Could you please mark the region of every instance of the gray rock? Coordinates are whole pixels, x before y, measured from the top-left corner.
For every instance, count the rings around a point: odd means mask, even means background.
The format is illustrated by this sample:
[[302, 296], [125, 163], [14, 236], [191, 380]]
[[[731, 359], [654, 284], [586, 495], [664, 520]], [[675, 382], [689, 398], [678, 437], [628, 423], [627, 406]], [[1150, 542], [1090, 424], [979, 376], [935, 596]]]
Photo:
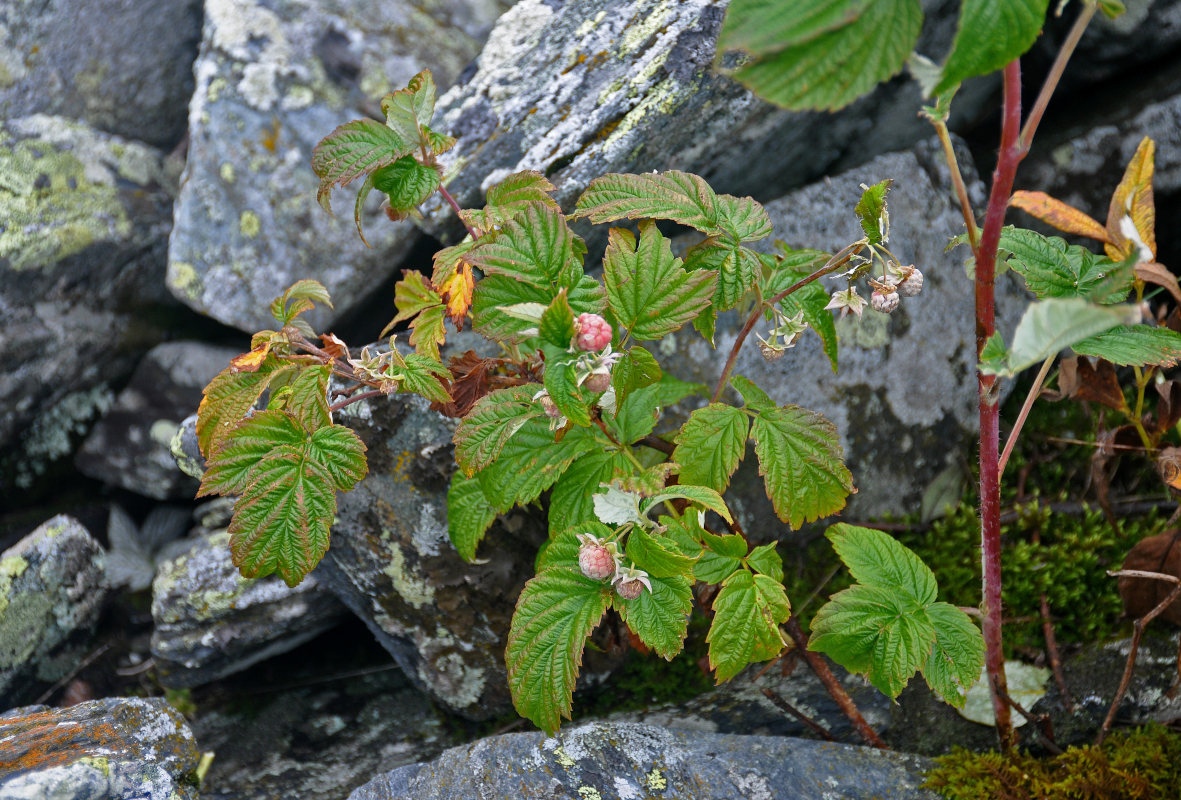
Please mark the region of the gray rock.
[[[722, 685], [686, 701], [649, 706], [641, 710], [608, 714], [606, 721], [612, 723], [635, 722], [676, 730], [747, 735], [816, 738], [816, 733], [794, 716], [784, 711], [763, 693], [769, 690], [826, 729], [836, 741], [859, 745], [865, 743], [815, 675], [805, 664], [789, 655], [781, 663], [768, 669], [766, 664], [753, 665]], [[850, 675], [838, 665], [832, 665], [833, 671], [873, 729], [885, 738], [890, 732], [892, 702], [861, 677]]]
[[196, 429], [197, 414], [193, 413], [184, 418], [181, 422], [169, 445], [170, 453], [175, 460], [177, 468], [185, 474], [199, 481], [204, 474], [205, 462], [200, 450]]
[[[204, 314], [249, 331], [273, 325], [267, 305], [296, 279], [317, 278], [329, 288], [339, 313], [349, 309], [392, 272], [417, 237], [410, 223], [377, 223], [376, 202], [367, 214], [369, 250], [354, 231], [350, 202], [339, 197], [336, 217], [325, 214], [315, 201], [316, 178], [310, 167], [313, 146], [338, 126], [367, 112], [380, 114], [377, 102], [384, 93], [401, 87], [418, 71], [429, 66], [440, 86], [447, 86], [479, 49], [479, 34], [499, 10], [496, 0], [470, 0], [441, 10], [402, 0], [238, 2], [207, 0], [203, 40], [195, 68], [197, 79], [191, 106], [188, 163], [177, 206], [169, 255], [168, 286], [179, 299]], [[312, 324], [321, 328], [331, 320], [327, 312], [311, 315]]]
[[[202, 747], [218, 753], [200, 789], [204, 800], [340, 800], [380, 771], [433, 758], [444, 749], [463, 741], [461, 728], [422, 693], [411, 687], [396, 665], [382, 672], [371, 668], [358, 670], [355, 663], [340, 663], [343, 676], [314, 674], [301, 686], [270, 692], [248, 691], [241, 695], [231, 694], [224, 706], [210, 711], [202, 702], [193, 727]], [[292, 666], [283, 679], [298, 686], [303, 675]]]
[[36, 697], [38, 685], [59, 680], [82, 659], [80, 647], [102, 610], [107, 593], [104, 577], [104, 550], [76, 520], [63, 514], [49, 520], [0, 555], [0, 709], [6, 709]]
[[[977, 428], [973, 284], [964, 273], [965, 250], [945, 251], [948, 240], [963, 230], [962, 217], [942, 173], [937, 148], [924, 146], [914, 151], [883, 155], [853, 170], [801, 189], [767, 204], [777, 237], [793, 247], [810, 247], [834, 252], [863, 235], [853, 210], [862, 192], [860, 186], [892, 177], [895, 182], [888, 198], [891, 223], [890, 248], [906, 264], [915, 263], [926, 276], [922, 293], [888, 316], [866, 308], [860, 318], [850, 316], [838, 322], [839, 368], [835, 376], [816, 335], [810, 331], [779, 361], [764, 362], [753, 340], [746, 342], [733, 371], [754, 381], [780, 403], [794, 403], [823, 414], [836, 425], [858, 493], [850, 497], [845, 516], [874, 518], [917, 510], [923, 493], [938, 473], [970, 457], [969, 443]], [[665, 362], [673, 374], [714, 385], [743, 321], [731, 313], [719, 318], [715, 352], [698, 334], [687, 330], [674, 335], [678, 354]], [[765, 531], [774, 516], [751, 452], [732, 483], [733, 505], [749, 531]], [[1009, 339], [1024, 306], [1023, 291], [1008, 273], [997, 282], [998, 328]], [[975, 193], [982, 193], [965, 155], [960, 162]], [[843, 288], [843, 283], [825, 279], [827, 289]]]
[[231, 561], [228, 533], [221, 532], [197, 543], [189, 552], [159, 566], [153, 585], [152, 613], [155, 624], [150, 645], [163, 685], [170, 687], [196, 687], [241, 670], [260, 661], [288, 651], [337, 623], [346, 610], [311, 575], [292, 590], [275, 575], [260, 579], [243, 578]]
[[517, 597], [530, 573], [535, 550], [545, 536], [543, 523], [518, 517], [495, 524], [480, 552], [482, 563], [468, 565], [458, 557], [447, 536], [446, 496], [453, 465], [451, 438], [455, 422], [430, 410], [425, 399], [398, 395], [374, 403], [360, 402], [341, 411], [339, 422], [351, 426], [366, 444], [370, 474], [352, 491], [338, 496], [339, 506], [330, 549], [315, 573], [370, 629], [415, 683], [452, 710], [472, 719], [485, 719], [511, 709], [503, 656], [504, 643]]
[[228, 364], [241, 350], [213, 346], [197, 342], [169, 342], [152, 349], [139, 364], [128, 385], [118, 396], [113, 406], [93, 428], [76, 455], [75, 462], [80, 472], [101, 481], [156, 499], [192, 498], [199, 482], [180, 470], [171, 452], [170, 445], [184, 418], [199, 406], [205, 385]]
[[77, 3], [65, 0], [31, 3], [20, 0], [1, 0], [0, 5], [0, 118], [13, 118], [35, 113], [61, 114], [84, 120], [96, 128], [170, 149], [184, 134], [186, 104], [193, 87], [192, 64], [196, 54], [201, 22], [201, 0], [88, 0], [83, 18]]
[[162, 699], [108, 698], [81, 703], [65, 709], [50, 709], [44, 706], [23, 707], [0, 717], [0, 796], [10, 800], [123, 800], [130, 797], [145, 800], [197, 800], [196, 768], [199, 760], [197, 745], [183, 716]]
[[[776, 109], [712, 69], [726, 1], [694, 0], [687, 2], [603, 0], [564, 2], [522, 0], [498, 20], [471, 79], [449, 91], [439, 103], [440, 127], [459, 137], [457, 148], [442, 157], [450, 190], [464, 207], [481, 206], [485, 189], [508, 174], [523, 169], [541, 170], [558, 186], [557, 199], [567, 208], [592, 179], [606, 173], [680, 169], [701, 174], [718, 191], [772, 197], [806, 181], [817, 179], [838, 163], [853, 164], [885, 151], [904, 147], [927, 133], [916, 114], [920, 101], [916, 84], [900, 79], [838, 113], [792, 113]], [[434, 203], [423, 227], [440, 239], [454, 238], [461, 231], [453, 215], [441, 202]], [[949, 5], [931, 0], [929, 7]]]
[[[163, 155], [153, 148], [104, 134], [62, 118], [36, 115], [0, 122], [0, 272], [0, 358], [6, 364], [0, 382], [0, 449], [14, 444], [20, 431], [26, 456], [13, 481], [25, 486], [36, 476], [40, 462], [70, 449], [70, 438], [64, 430], [103, 403], [110, 386], [125, 378], [140, 355], [163, 336], [146, 311], [163, 303], [176, 306], [163, 287], [166, 242], [171, 219], [171, 189], [176, 175]], [[57, 409], [64, 403], [78, 408]]]
[[412, 765], [380, 777], [350, 794], [350, 800], [463, 800], [493, 797], [625, 800], [641, 797], [696, 797], [714, 800], [811, 800], [824, 797], [859, 798], [935, 798], [934, 793], [920, 788], [927, 762], [922, 758], [844, 745], [786, 738], [672, 731], [648, 725], [589, 723], [548, 739], [541, 733], [506, 734], [445, 751], [438, 759], [425, 765]]

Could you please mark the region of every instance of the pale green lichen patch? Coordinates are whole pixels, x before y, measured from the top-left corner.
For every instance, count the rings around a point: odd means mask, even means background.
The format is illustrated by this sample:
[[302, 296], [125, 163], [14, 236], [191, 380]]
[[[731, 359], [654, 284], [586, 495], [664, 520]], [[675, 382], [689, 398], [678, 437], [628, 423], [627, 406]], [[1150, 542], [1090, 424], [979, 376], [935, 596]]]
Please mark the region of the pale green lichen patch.
[[580, 786], [577, 791], [580, 797], [584, 800], [602, 800], [600, 792], [592, 786]]
[[4, 615], [9, 603], [9, 595], [14, 579], [20, 576], [28, 567], [28, 563], [22, 556], [9, 556], [0, 561], [0, 618]]
[[623, 57], [628, 53], [634, 51], [662, 28], [673, 12], [671, 8], [667, 2], [662, 2], [658, 8], [652, 10], [637, 24], [627, 28], [620, 42], [619, 57]]
[[838, 338], [841, 344], [855, 346], [868, 350], [884, 348], [890, 341], [889, 329], [890, 315], [867, 308], [859, 315], [850, 314], [835, 322]]
[[245, 210], [240, 213], [239, 227], [241, 234], [247, 238], [253, 238], [257, 236], [261, 230], [261, 221], [257, 214], [250, 210]]
[[567, 754], [565, 750], [560, 745], [553, 751], [558, 764], [568, 769], [576, 765], [577, 762]]
[[83, 250], [94, 242], [127, 237], [131, 231], [131, 223], [120, 201], [114, 182], [97, 181], [94, 171], [69, 150], [35, 138], [0, 145], [0, 217], [5, 223], [0, 229], [0, 259], [7, 260], [11, 268], [20, 271], [57, 263]]
[[104, 414], [114, 402], [114, 395], [104, 384], [85, 391], [71, 393], [60, 400], [35, 420], [22, 441], [22, 447], [25, 457], [18, 463], [14, 483], [21, 488], [27, 488], [44, 472], [48, 464], [72, 451], [74, 440], [88, 429], [90, 421]]
[[415, 608], [420, 608], [434, 601], [435, 595], [434, 587], [423, 578], [415, 575], [408, 570], [402, 550], [396, 543], [387, 549], [389, 557], [389, 563], [382, 572], [390, 578], [393, 587], [400, 597]]
[[197, 300], [203, 292], [203, 283], [197, 271], [191, 263], [180, 261], [171, 261], [168, 266], [166, 277], [166, 283], [170, 289], [179, 295], [192, 300]]
[[41, 640], [42, 634], [53, 614], [53, 604], [48, 595], [40, 591], [19, 591], [9, 597], [7, 606], [0, 618], [0, 670], [6, 670], [25, 663], [36, 651]]
[[235, 182], [235, 172], [234, 165], [230, 162], [226, 161], [221, 164], [219, 170], [219, 175], [224, 182], [231, 184]]
[[646, 776], [646, 782], [649, 789], [653, 791], [664, 791], [667, 787], [667, 779], [659, 768], [653, 768]]

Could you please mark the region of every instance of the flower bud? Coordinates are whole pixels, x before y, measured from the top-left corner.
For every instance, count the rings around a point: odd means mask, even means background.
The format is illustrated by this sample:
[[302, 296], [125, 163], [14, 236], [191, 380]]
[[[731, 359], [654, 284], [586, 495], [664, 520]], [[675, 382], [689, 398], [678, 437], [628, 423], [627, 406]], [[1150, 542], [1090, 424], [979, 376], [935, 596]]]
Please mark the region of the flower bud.
[[587, 378], [584, 384], [585, 388], [593, 394], [599, 394], [606, 391], [611, 385], [611, 373], [591, 373]]
[[612, 328], [601, 315], [590, 313], [581, 313], [575, 322], [575, 345], [580, 350], [589, 352], [601, 350], [610, 344], [612, 336]]

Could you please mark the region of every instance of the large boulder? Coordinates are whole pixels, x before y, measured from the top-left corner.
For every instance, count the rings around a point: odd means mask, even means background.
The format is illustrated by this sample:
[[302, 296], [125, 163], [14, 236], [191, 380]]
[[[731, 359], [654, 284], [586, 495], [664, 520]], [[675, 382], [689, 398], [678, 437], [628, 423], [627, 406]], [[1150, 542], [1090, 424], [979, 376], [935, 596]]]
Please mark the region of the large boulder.
[[355, 489], [339, 496], [339, 506], [328, 553], [314, 574], [362, 619], [415, 683], [448, 708], [473, 719], [486, 719], [511, 709], [503, 651], [517, 596], [531, 572], [532, 559], [546, 532], [541, 522], [520, 514], [501, 518], [489, 532], [489, 541], [481, 547], [481, 563], [467, 564], [457, 555], [448, 538], [446, 495], [454, 465], [451, 442], [455, 421], [430, 410], [425, 399], [399, 395], [374, 402], [363, 401], [341, 410], [339, 421], [352, 427], [366, 444], [370, 473]]
[[62, 710], [36, 706], [15, 709], [0, 717], [0, 798], [52, 798], [56, 800], [122, 800], [133, 797], [145, 800], [197, 800], [197, 769], [199, 758], [198, 746], [183, 716], [160, 698], [108, 698], [81, 703]]
[[647, 725], [590, 723], [549, 738], [540, 733], [504, 734], [448, 750], [431, 763], [401, 767], [376, 778], [350, 795], [350, 800], [473, 800], [490, 797], [545, 798], [598, 798], [602, 800], [628, 800], [641, 797], [709, 798], [713, 800], [806, 800], [828, 796], [858, 800], [882, 797], [933, 800], [937, 795], [920, 787], [928, 762], [922, 758], [846, 745], [787, 738], [673, 731]]
[[[566, 208], [591, 180], [605, 173], [679, 169], [703, 175], [718, 191], [771, 197], [806, 181], [817, 179], [838, 163], [858, 163], [878, 153], [906, 146], [930, 130], [916, 114], [921, 99], [914, 83], [900, 78], [837, 114], [781, 112], [714, 70], [717, 40], [727, 4], [718, 0], [690, 0], [686, 2], [611, 0], [521, 0], [498, 21], [471, 77], [440, 98], [439, 126], [459, 138], [456, 148], [442, 157], [448, 188], [464, 207], [481, 206], [485, 189], [513, 171], [539, 169], [558, 186], [557, 200]], [[436, 201], [424, 229], [441, 239], [453, 238], [461, 231], [450, 209]], [[933, 0], [923, 6], [947, 6]]]
[[204, 388], [241, 349], [219, 347], [197, 342], [168, 342], [153, 348], [138, 365], [127, 387], [118, 395], [113, 406], [92, 429], [74, 459], [80, 472], [93, 478], [154, 499], [191, 498], [196, 493], [198, 481], [181, 471], [171, 453], [170, 444], [185, 417], [200, 403]]
[[[296, 1], [207, 0], [203, 40], [195, 68], [197, 82], [190, 109], [188, 164], [176, 208], [167, 279], [170, 291], [191, 307], [222, 322], [251, 331], [274, 324], [267, 311], [270, 301], [297, 279], [316, 278], [329, 288], [340, 313], [354, 305], [393, 271], [418, 236], [410, 223], [377, 223], [376, 203], [369, 208], [367, 231], [372, 250], [360, 241], [348, 211], [330, 217], [315, 203], [317, 180], [310, 167], [313, 146], [340, 124], [366, 114], [380, 114], [378, 102], [384, 93], [403, 86], [419, 69], [431, 68], [439, 85], [447, 87], [479, 49], [482, 34], [500, 8], [495, 0], [473, 0], [429, 10], [407, 0]], [[331, 320], [327, 313], [313, 313], [312, 323], [321, 328]]]
[[291, 589], [277, 575], [259, 579], [244, 579], [232, 562], [228, 534], [222, 531], [197, 542], [188, 552], [160, 565], [153, 586], [152, 616], [155, 623], [150, 646], [163, 685], [170, 687], [189, 687], [202, 685], [242, 670], [262, 660], [289, 651], [337, 623], [347, 611], [312, 575]]
[[[819, 248], [833, 253], [864, 235], [853, 210], [861, 195], [861, 185], [894, 179], [888, 198], [891, 250], [906, 264], [915, 263], [926, 276], [922, 292], [888, 315], [866, 308], [860, 317], [850, 315], [837, 323], [840, 365], [835, 375], [816, 335], [809, 331], [782, 359], [769, 363], [761, 357], [755, 341], [748, 340], [739, 355], [734, 372], [754, 381], [780, 403], [793, 403], [821, 413], [835, 424], [858, 492], [849, 499], [846, 516], [872, 518], [917, 510], [925, 489], [939, 473], [972, 457], [969, 444], [978, 427], [975, 377], [974, 284], [965, 274], [963, 250], [946, 251], [948, 240], [964, 228], [938, 147], [927, 143], [917, 149], [880, 156], [862, 166], [792, 192], [766, 205], [775, 228], [773, 236], [793, 247]], [[719, 318], [715, 352], [697, 333], [687, 330], [674, 335], [679, 354], [665, 362], [674, 374], [713, 385], [744, 321], [731, 312]], [[731, 492], [747, 531], [766, 531], [775, 518], [751, 453], [737, 474]], [[1009, 339], [1024, 306], [1023, 290], [1008, 272], [997, 281], [998, 329]], [[965, 152], [959, 160], [978, 202], [984, 194]], [[843, 283], [822, 278], [827, 289], [843, 288]]]
[[16, 444], [19, 433], [25, 455], [12, 482], [28, 486], [44, 460], [69, 450], [68, 428], [79, 418], [93, 413], [95, 406], [109, 403], [110, 387], [125, 378], [141, 354], [163, 337], [149, 309], [175, 304], [164, 289], [163, 282], [175, 171], [162, 153], [151, 147], [105, 134], [64, 118], [35, 115], [0, 121], [0, 284], [0, 359], [6, 365], [0, 377], [0, 451]]
[[48, 0], [34, 4], [20, 0], [0, 0], [0, 119], [12, 119], [34, 113], [60, 114], [86, 121], [96, 128], [165, 148], [172, 148], [184, 133], [187, 102], [193, 86], [192, 64], [196, 55], [201, 23], [201, 0], [89, 0], [83, 8], [71, 0]]
[[51, 519], [0, 555], [0, 710], [34, 699], [44, 685], [60, 679], [81, 661], [86, 637], [102, 611], [107, 592], [104, 577], [104, 551], [95, 539], [74, 519], [61, 515]]

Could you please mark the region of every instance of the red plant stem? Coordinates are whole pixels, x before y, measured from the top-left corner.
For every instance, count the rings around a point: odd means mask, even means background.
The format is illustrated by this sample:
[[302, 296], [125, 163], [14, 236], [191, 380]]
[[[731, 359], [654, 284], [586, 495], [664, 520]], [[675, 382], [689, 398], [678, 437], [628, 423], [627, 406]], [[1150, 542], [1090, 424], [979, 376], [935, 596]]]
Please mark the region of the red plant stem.
[[[986, 663], [999, 742], [1002, 752], [1011, 752], [1015, 743], [1009, 705], [1004, 700], [1007, 691], [1002, 640], [1002, 600], [999, 477], [999, 412], [996, 377], [978, 372], [980, 447], [980, 501], [983, 587], [982, 626], [986, 649]], [[1003, 111], [1001, 143], [976, 261], [975, 307], [977, 356], [995, 330], [995, 276], [996, 256], [1005, 213], [1022, 153], [1019, 140], [1021, 121], [1020, 62], [1014, 59], [1003, 71]]]
[[444, 186], [440, 184], [437, 190], [445, 200], [451, 207], [474, 241], [479, 238], [479, 234], [463, 218], [461, 208], [453, 196], [448, 192]]
[[792, 615], [788, 620], [785, 626], [800, 653], [804, 656], [809, 666], [821, 681], [828, 692], [864, 740], [871, 746], [882, 749], [890, 749], [864, 718], [840, 682], [829, 668], [823, 657], [818, 653], [808, 650], [807, 639], [802, 630], [796, 617]]

